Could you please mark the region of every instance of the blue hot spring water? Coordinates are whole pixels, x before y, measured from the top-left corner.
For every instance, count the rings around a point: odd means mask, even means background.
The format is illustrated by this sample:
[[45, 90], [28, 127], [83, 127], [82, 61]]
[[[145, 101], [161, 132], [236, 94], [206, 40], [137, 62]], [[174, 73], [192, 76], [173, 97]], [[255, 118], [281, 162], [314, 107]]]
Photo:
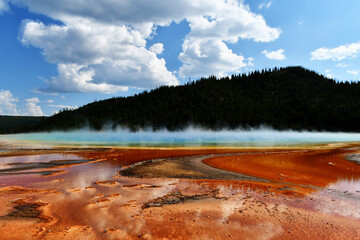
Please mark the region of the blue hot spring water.
[[192, 128], [189, 129], [182, 131], [171, 132], [167, 131], [156, 131], [158, 132], [146, 131], [132, 132], [127, 130], [121, 129], [114, 131], [103, 131], [99, 132], [84, 130], [65, 132], [32, 133], [24, 134], [0, 135], [0, 140], [7, 140], [30, 141], [48, 144], [63, 145], [61, 144], [82, 145], [133, 146], [227, 146], [283, 146], [292, 145], [315, 144], [345, 142], [360, 142], [360, 133], [339, 133], [317, 132], [278, 131], [266, 129], [248, 130], [250, 131], [238, 130], [211, 131]]

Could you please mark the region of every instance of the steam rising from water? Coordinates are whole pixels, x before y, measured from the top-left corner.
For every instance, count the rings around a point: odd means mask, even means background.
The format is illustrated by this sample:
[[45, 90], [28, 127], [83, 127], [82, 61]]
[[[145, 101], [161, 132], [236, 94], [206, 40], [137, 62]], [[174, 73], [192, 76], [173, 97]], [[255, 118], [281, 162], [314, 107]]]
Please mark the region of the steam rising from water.
[[355, 142], [360, 141], [360, 133], [341, 133], [294, 131], [277, 131], [270, 129], [236, 130], [212, 131], [193, 128], [189, 128], [183, 131], [170, 132], [165, 130], [155, 132], [142, 130], [144, 131], [132, 132], [125, 129], [119, 129], [115, 131], [108, 130], [99, 132], [87, 130], [83, 130], [67, 132], [59, 132], [37, 133], [22, 134], [6, 135], [0, 136], [0, 140], [36, 141], [45, 143], [60, 144], [97, 145], [124, 146], [263, 146], [288, 145], [346, 142]]

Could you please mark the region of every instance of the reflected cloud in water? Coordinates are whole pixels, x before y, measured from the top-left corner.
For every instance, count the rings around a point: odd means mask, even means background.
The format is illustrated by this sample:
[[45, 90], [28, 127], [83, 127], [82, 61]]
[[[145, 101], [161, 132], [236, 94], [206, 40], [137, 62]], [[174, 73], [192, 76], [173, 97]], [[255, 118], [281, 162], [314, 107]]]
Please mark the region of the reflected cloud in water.
[[360, 179], [358, 178], [356, 179], [342, 179], [335, 183], [331, 184], [324, 189], [316, 193], [312, 194], [307, 197], [314, 198], [315, 209], [320, 211], [325, 214], [331, 214], [349, 217], [360, 218]]

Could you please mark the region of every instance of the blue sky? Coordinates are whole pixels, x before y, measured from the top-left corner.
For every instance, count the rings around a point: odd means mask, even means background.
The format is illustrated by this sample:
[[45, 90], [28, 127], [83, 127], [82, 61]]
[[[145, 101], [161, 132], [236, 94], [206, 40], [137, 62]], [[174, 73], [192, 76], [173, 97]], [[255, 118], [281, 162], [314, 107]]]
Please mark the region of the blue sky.
[[335, 0], [271, 0], [254, 0], [250, 1], [230, 0], [152, 0], [150, 5], [148, 0], [104, 0], [98, 1], [64, 0], [60, 1], [24, 0], [0, 0], [0, 115], [50, 115], [63, 108], [76, 108], [90, 102], [116, 96], [126, 96], [162, 85], [176, 85], [205, 76], [212, 75], [223, 76], [229, 74], [246, 72], [258, 69], [295, 65], [300, 65], [339, 81], [358, 81], [360, 72], [360, 40], [358, 14], [360, 10], [360, 2], [356, 0], [341, 1]]

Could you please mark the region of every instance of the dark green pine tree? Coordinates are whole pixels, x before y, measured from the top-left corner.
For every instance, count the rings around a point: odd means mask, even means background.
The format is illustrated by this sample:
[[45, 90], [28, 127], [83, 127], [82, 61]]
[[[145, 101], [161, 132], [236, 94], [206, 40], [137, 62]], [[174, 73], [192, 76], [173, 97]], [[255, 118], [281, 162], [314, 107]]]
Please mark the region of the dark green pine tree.
[[288, 67], [284, 68], [266, 69], [245, 74], [235, 75], [218, 79], [213, 76], [189, 82], [181, 86], [164, 86], [129, 97], [119, 97], [91, 103], [76, 110], [65, 110], [44, 120], [35, 128], [26, 129], [39, 131], [48, 130], [69, 130], [88, 126], [94, 129], [99, 130], [109, 125], [113, 127], [120, 126], [127, 127], [133, 130], [149, 127], [155, 130], [165, 128], [171, 130], [182, 129], [190, 125], [201, 126], [215, 130], [225, 128], [233, 129], [240, 127], [244, 128], [257, 127], [264, 125], [280, 130], [288, 129], [301, 130], [349, 131], [360, 132], [360, 84], [356, 82], [337, 82], [301, 67]]

